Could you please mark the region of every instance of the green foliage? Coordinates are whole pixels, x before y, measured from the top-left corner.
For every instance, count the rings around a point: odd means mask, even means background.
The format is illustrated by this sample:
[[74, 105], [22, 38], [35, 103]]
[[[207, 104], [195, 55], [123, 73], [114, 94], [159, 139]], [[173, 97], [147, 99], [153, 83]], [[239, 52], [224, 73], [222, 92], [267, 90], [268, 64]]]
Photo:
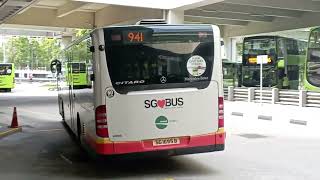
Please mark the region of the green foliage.
[[[84, 40], [75, 45], [71, 48], [67, 50], [68, 56], [74, 62], [84, 62], [89, 63], [92, 55], [89, 50], [90, 44], [91, 46], [89, 39], [88, 40]], [[77, 29], [76, 32], [76, 37], [79, 38], [80, 38], [89, 34], [91, 30], [87, 29]]]
[[72, 47], [71, 51], [68, 52], [71, 53], [72, 53], [72, 60], [75, 62], [87, 62], [88, 64], [90, 57], [91, 59], [91, 54], [88, 48], [91, 46], [89, 46], [87, 41], [83, 41], [78, 44]]
[[89, 29], [77, 29], [76, 32], [76, 37], [82, 37], [90, 33], [91, 30]]
[[238, 56], [242, 56], [243, 52], [243, 43], [236, 43], [237, 54]]
[[57, 39], [41, 38], [16, 37], [12, 37], [8, 42], [6, 46], [7, 57], [9, 62], [15, 63], [16, 67], [19, 69], [23, 69], [28, 67], [32, 69], [36, 69], [40, 67], [49, 69], [50, 63], [53, 59], [57, 58], [61, 50], [59, 41]]
[[3, 52], [3, 48], [4, 47], [0, 46], [0, 62], [3, 62], [4, 55]]

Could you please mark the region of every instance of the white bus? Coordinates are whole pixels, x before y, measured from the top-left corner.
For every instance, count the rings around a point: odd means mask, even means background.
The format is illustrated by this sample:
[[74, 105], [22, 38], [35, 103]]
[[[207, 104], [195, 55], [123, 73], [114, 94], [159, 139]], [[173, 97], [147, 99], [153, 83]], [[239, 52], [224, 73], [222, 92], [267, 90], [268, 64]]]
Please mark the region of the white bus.
[[145, 26], [136, 25], [132, 26], [99, 28], [93, 31], [87, 36], [75, 42], [65, 50], [63, 58], [59, 61], [54, 61], [53, 66], [58, 63], [57, 70], [59, 74], [62, 65], [74, 61], [82, 61], [92, 64], [92, 73], [89, 77], [92, 84], [82, 88], [75, 88], [60, 72], [59, 91], [58, 99], [60, 114], [67, 125], [77, 137], [83, 147], [100, 155], [130, 155], [145, 154], [160, 155], [156, 153], [168, 155], [175, 155], [219, 151], [224, 150], [225, 139], [223, 105], [223, 88], [222, 65], [220, 54], [220, 32], [217, 26], [207, 25], [151, 25]]

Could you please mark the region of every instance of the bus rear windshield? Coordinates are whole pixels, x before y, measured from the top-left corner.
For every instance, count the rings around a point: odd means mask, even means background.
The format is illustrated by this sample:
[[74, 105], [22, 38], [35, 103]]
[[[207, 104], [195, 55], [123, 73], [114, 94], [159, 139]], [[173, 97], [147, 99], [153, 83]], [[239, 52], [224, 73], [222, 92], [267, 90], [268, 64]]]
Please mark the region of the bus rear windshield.
[[12, 65], [10, 64], [0, 64], [0, 75], [11, 75], [12, 71]]
[[86, 73], [86, 64], [84, 63], [71, 63], [72, 72], [73, 74], [80, 73]]
[[113, 28], [105, 29], [106, 52], [108, 68], [110, 76], [113, 86], [118, 93], [125, 93], [133, 91], [174, 88], [179, 88], [194, 87], [200, 89], [206, 88], [211, 80], [214, 57], [214, 51], [213, 34], [211, 26], [159, 26], [155, 27], [139, 27]]
[[259, 38], [246, 38], [244, 41], [243, 60], [243, 65], [256, 65], [257, 63], [257, 56], [262, 55], [268, 55], [268, 64], [273, 64], [275, 60], [276, 54], [276, 39], [273, 37], [263, 37]]

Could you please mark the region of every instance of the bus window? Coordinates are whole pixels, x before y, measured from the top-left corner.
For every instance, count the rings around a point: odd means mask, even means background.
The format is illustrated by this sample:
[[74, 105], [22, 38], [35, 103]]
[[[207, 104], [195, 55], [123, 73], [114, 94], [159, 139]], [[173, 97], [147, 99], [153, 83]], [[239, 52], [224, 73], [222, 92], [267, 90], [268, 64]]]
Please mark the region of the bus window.
[[12, 65], [10, 64], [0, 64], [0, 75], [11, 75], [12, 71]]
[[244, 41], [244, 48], [243, 61], [243, 65], [256, 65], [257, 63], [257, 56], [260, 55], [268, 55], [270, 59], [268, 63], [269, 64], [273, 64], [275, 60], [276, 45], [276, 41], [275, 37], [260, 37], [258, 38], [245, 38]]
[[[162, 39], [166, 32], [160, 32], [154, 33], [149, 37], [147, 42], [143, 43], [127, 43], [119, 44], [116, 42], [112, 41], [113, 31], [105, 31], [106, 41], [106, 53], [108, 61], [108, 67], [112, 82], [117, 92], [122, 93], [144, 89], [180, 88], [187, 87], [195, 87], [201, 89], [208, 86], [211, 79], [214, 50], [212, 48], [213, 38], [212, 32], [206, 32], [206, 38], [200, 38], [197, 32], [186, 32], [178, 33], [172, 32]], [[191, 61], [195, 63], [197, 61], [201, 63], [191, 69], [191, 65], [188, 67]], [[142, 82], [144, 83], [132, 84], [122, 83], [130, 81]], [[120, 68], [124, 71], [119, 71]], [[194, 73], [194, 76], [190, 75]]]

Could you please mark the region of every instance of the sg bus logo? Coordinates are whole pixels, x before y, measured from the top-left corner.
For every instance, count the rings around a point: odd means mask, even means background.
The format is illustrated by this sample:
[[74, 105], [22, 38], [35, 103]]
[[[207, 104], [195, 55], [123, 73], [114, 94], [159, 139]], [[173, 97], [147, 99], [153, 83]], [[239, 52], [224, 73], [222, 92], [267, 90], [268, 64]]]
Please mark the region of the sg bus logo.
[[183, 98], [168, 98], [166, 99], [159, 99], [145, 100], [145, 108], [158, 108], [156, 107], [163, 108], [167, 108], [182, 107], [184, 104]]

